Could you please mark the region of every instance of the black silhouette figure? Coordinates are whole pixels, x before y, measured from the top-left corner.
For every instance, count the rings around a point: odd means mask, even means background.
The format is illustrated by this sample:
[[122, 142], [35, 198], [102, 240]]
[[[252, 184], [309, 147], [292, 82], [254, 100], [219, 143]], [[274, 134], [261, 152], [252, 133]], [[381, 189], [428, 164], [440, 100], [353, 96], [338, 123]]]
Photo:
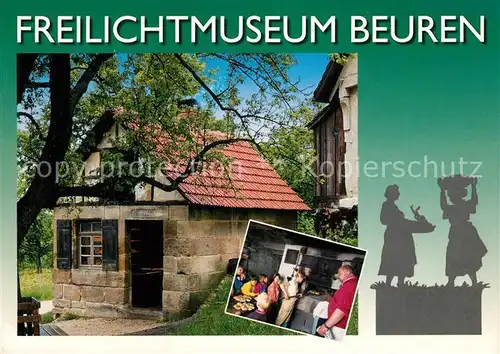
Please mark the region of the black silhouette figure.
[[414, 273], [414, 267], [417, 263], [413, 233], [425, 233], [432, 232], [436, 227], [428, 223], [424, 216], [419, 214], [420, 207], [415, 208], [411, 207], [415, 220], [406, 219], [403, 212], [397, 206], [395, 202], [399, 199], [400, 194], [398, 185], [391, 185], [386, 188], [385, 196], [386, 200], [383, 204], [381, 209], [380, 220], [382, 224], [387, 226], [384, 236], [384, 243], [382, 251], [380, 268], [378, 275], [386, 275], [386, 283], [390, 285], [394, 277], [398, 278], [398, 286], [403, 285], [406, 277], [413, 277]]
[[[482, 294], [484, 289], [489, 288], [489, 284], [477, 281], [476, 273], [482, 267], [482, 258], [488, 251], [481, 240], [475, 227], [469, 220], [471, 214], [475, 214], [478, 201], [476, 187], [477, 179], [466, 176], [457, 175], [438, 179], [438, 184], [441, 189], [441, 207], [443, 211], [443, 218], [450, 222], [449, 241], [446, 251], [446, 274], [449, 280], [447, 285], [429, 285], [407, 282], [402, 284], [399, 278], [398, 287], [392, 287], [390, 283], [378, 282], [370, 287], [376, 291], [376, 335], [478, 335], [482, 333]], [[413, 275], [413, 266], [417, 263], [411, 233], [431, 232], [435, 229], [419, 213], [419, 209], [411, 207], [416, 221], [406, 220], [395, 204], [399, 194], [397, 186], [388, 186], [386, 192], [387, 200], [382, 207], [381, 222], [387, 227], [381, 265], [379, 274], [404, 276]], [[468, 275], [472, 281], [471, 287], [465, 283], [461, 286], [453, 285], [457, 276]], [[466, 201], [467, 189], [471, 185], [471, 198]]]
[[[473, 285], [477, 283], [477, 272], [482, 266], [482, 258], [487, 254], [487, 249], [480, 237], [476, 229], [469, 219], [471, 214], [475, 214], [478, 201], [476, 186], [477, 184], [477, 178], [458, 175], [437, 179], [441, 190], [440, 204], [443, 211], [443, 219], [448, 219], [450, 223], [449, 240], [446, 252], [446, 274], [449, 280], [447, 285], [453, 286], [457, 276], [469, 275]], [[467, 187], [471, 185], [471, 198], [466, 201], [467, 191]], [[451, 204], [448, 204], [447, 193]]]

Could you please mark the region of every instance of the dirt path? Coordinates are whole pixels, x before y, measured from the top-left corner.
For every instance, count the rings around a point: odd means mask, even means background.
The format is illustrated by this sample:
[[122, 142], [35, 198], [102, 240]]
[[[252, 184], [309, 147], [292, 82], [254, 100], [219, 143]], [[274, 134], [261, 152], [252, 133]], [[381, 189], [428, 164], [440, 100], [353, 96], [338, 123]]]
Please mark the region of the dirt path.
[[49, 300], [45, 301], [41, 301], [41, 306], [39, 312], [40, 314], [44, 314], [49, 312], [52, 311], [53, 307], [52, 300]]
[[132, 333], [128, 333], [128, 335], [169, 335], [172, 331], [176, 329], [180, 326], [187, 324], [193, 321], [194, 320], [193, 316], [185, 319], [173, 322], [170, 322], [157, 327], [136, 332]]
[[129, 319], [89, 319], [79, 318], [81, 319], [67, 320], [59, 320], [55, 322], [60, 328], [70, 336], [98, 336], [125, 335], [150, 330], [157, 327], [163, 327], [166, 325], [153, 320]]

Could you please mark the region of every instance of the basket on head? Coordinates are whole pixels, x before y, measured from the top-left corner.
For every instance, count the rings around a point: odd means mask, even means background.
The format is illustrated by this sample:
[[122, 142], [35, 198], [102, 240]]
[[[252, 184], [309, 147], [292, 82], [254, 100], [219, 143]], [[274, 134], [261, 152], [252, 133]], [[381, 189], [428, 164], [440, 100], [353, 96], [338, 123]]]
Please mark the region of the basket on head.
[[455, 175], [451, 176], [448, 176], [442, 179], [442, 184], [446, 190], [459, 190], [467, 188], [468, 186], [472, 184], [473, 178], [469, 176], [461, 175]]

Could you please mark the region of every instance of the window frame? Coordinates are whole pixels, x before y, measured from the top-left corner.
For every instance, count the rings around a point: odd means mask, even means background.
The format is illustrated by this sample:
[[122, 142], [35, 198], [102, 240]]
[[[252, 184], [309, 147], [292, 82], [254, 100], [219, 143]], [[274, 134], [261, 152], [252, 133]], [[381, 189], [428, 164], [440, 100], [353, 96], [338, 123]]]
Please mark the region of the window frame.
[[[102, 221], [99, 219], [85, 219], [83, 220], [78, 220], [77, 228], [78, 260], [77, 265], [78, 263], [79, 268], [90, 269], [102, 269], [103, 265], [103, 258]], [[89, 260], [89, 264], [83, 264], [81, 260], [85, 257]], [[95, 245], [95, 237], [100, 237], [100, 244]], [[89, 230], [82, 230], [82, 226], [90, 224]], [[91, 241], [87, 244], [83, 244], [82, 239], [87, 238]], [[101, 255], [95, 253], [95, 249], [101, 248]], [[83, 248], [89, 248], [89, 253], [83, 253]], [[95, 259], [99, 259], [101, 260], [99, 264], [95, 264]]]
[[[287, 252], [285, 253], [285, 257], [283, 262], [286, 264], [290, 264], [295, 265], [300, 256], [300, 252], [297, 250], [291, 249], [287, 249]], [[291, 252], [290, 255], [293, 251], [293, 253], [296, 253], [296, 257], [294, 257], [294, 261], [292, 263], [289, 261], [287, 261], [288, 256], [289, 252]]]

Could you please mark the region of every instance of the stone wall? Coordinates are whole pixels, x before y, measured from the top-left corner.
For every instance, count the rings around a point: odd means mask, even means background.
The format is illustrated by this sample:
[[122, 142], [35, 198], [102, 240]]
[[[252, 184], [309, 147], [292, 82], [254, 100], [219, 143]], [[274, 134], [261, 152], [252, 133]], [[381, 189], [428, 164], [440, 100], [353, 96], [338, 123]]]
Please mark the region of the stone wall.
[[[64, 207], [55, 209], [55, 220], [64, 219], [118, 219], [118, 271], [104, 271], [100, 269], [78, 269], [64, 270], [54, 269], [53, 274], [54, 314], [73, 313], [80, 316], [91, 317], [126, 317], [131, 307], [131, 286], [130, 257], [125, 227], [125, 220], [162, 220], [164, 224], [164, 267], [162, 303], [164, 315], [185, 316], [195, 312], [226, 273], [228, 260], [239, 257], [249, 218], [294, 229], [297, 221], [296, 212], [289, 212], [253, 210], [234, 210], [226, 208], [207, 208], [182, 205], [143, 205], [125, 206], [88, 206], [70, 210]], [[73, 256], [78, 254], [76, 238], [76, 232], [73, 232]], [[54, 254], [57, 255], [57, 239], [54, 243]]]
[[239, 256], [248, 221], [192, 220], [190, 221], [168, 221], [165, 238], [164, 257], [164, 273], [163, 308], [166, 315], [179, 315], [183, 316], [195, 312], [226, 273], [228, 260]]
[[[56, 234], [55, 221], [63, 219], [118, 219], [118, 271], [105, 271], [100, 269], [76, 268], [69, 270], [63, 270], [57, 269], [56, 259], [57, 251], [57, 237], [54, 244], [53, 297], [53, 314], [56, 316], [67, 313], [88, 317], [127, 317], [131, 302], [131, 284], [130, 257], [125, 227], [125, 220], [186, 220], [188, 216], [188, 205], [109, 205], [107, 206], [82, 206], [74, 208], [62, 207], [54, 209], [54, 234]], [[78, 264], [77, 231], [73, 230], [73, 264]]]
[[61, 314], [70, 313], [80, 316], [91, 317], [124, 317], [127, 315], [126, 306], [128, 304], [130, 295], [129, 271], [108, 272], [90, 269], [89, 270], [79, 269], [65, 270], [53, 269], [53, 313], [56, 317]]
[[255, 220], [283, 227], [291, 229], [296, 229], [297, 225], [297, 212], [295, 211], [264, 210], [260, 209], [242, 209], [220, 208], [212, 208], [197, 206], [190, 206], [189, 211], [189, 220], [221, 220], [242, 221]]
[[165, 235], [163, 308], [167, 315], [172, 314], [183, 316], [196, 311], [225, 274], [229, 258], [239, 258], [249, 219], [257, 220], [286, 227], [295, 228], [297, 221], [297, 213], [292, 211], [241, 210], [226, 208], [211, 208], [190, 206], [188, 221], [168, 221]]

